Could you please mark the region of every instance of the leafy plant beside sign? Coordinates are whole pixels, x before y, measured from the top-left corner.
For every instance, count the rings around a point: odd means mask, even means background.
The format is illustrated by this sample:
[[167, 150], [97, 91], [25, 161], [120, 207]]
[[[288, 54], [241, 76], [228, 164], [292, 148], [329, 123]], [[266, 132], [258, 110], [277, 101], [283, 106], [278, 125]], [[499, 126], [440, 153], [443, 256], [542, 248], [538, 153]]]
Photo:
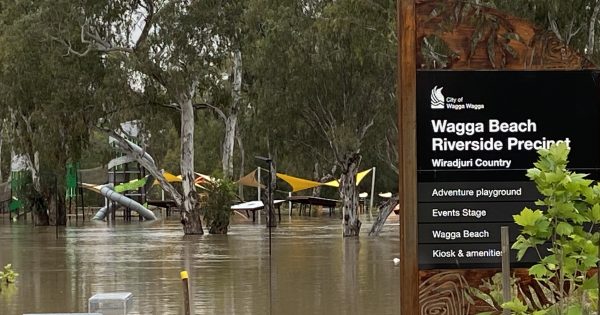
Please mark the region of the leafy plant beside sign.
[[515, 221], [522, 229], [512, 248], [518, 251], [517, 257], [520, 261], [528, 250], [535, 250], [541, 261], [529, 268], [529, 273], [551, 293], [545, 299], [544, 307], [524, 304], [518, 297], [501, 305], [518, 314], [534, 313], [539, 314], [584, 314], [595, 308], [598, 284], [596, 277], [588, 277], [588, 271], [598, 263], [598, 245], [599, 235], [595, 228], [600, 222], [600, 185], [587, 178], [586, 174], [569, 171], [567, 167], [570, 149], [565, 143], [557, 143], [546, 149], [538, 150], [539, 157], [533, 168], [527, 171], [528, 178], [534, 181], [543, 198], [536, 202], [537, 209], [524, 208], [518, 215], [513, 216]]

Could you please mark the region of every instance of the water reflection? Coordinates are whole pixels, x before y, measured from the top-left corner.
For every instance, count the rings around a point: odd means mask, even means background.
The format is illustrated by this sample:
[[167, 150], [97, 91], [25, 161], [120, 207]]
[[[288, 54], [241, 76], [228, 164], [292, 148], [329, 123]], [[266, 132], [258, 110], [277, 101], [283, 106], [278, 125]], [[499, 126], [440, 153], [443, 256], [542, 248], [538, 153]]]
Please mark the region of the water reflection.
[[[119, 222], [114, 226], [86, 222], [84, 226], [70, 226], [60, 230], [58, 240], [53, 227], [32, 227], [28, 225], [0, 223], [0, 265], [12, 262], [15, 269], [20, 275], [16, 289], [0, 293], [0, 314], [16, 314], [40, 312], [81, 312], [87, 310], [87, 299], [98, 292], [132, 291], [134, 297], [134, 314], [181, 314], [183, 300], [179, 273], [183, 268], [189, 271], [193, 314], [397, 314], [399, 309], [399, 270], [391, 261], [393, 257], [398, 257], [398, 225], [387, 225], [382, 237], [374, 238], [363, 235], [358, 239], [342, 239], [340, 222], [327, 218], [292, 217], [273, 230], [271, 273], [269, 269], [268, 231], [264, 226], [243, 222], [233, 224], [228, 235], [183, 236], [177, 220], [163, 220], [151, 223]], [[365, 233], [370, 225], [362, 226]]]

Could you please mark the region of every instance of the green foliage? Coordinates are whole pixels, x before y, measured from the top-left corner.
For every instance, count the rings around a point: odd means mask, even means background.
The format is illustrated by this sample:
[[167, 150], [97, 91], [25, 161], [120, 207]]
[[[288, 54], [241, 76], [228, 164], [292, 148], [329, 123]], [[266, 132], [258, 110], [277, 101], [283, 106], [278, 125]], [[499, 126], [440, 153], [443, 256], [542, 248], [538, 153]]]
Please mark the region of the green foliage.
[[[479, 288], [469, 287], [469, 293], [473, 296], [483, 301], [491, 308], [497, 311], [502, 309], [501, 306], [504, 302], [502, 292], [502, 276], [499, 272], [490, 279], [483, 279], [481, 284]], [[511, 280], [511, 295], [514, 296], [518, 293], [517, 279], [513, 277]], [[485, 313], [480, 313], [480, 315], [486, 314], [488, 313], [493, 314], [493, 312], [487, 312]]]
[[[257, 48], [250, 53], [249, 69], [255, 76], [252, 96], [261, 107], [257, 109], [257, 118], [265, 122], [257, 133], [264, 138], [277, 139], [271, 145], [290, 158], [277, 166], [281, 169], [293, 169], [303, 165], [305, 174], [311, 172], [315, 161], [329, 169], [331, 164], [343, 160], [344, 154], [360, 151], [368, 139], [378, 139], [377, 132], [369, 133], [362, 130], [386, 132], [386, 125], [382, 120], [394, 110], [395, 58], [394, 21], [395, 1], [380, 0], [371, 2], [355, 1], [322, 1], [304, 5], [294, 1], [275, 2], [256, 0], [257, 20], [262, 20], [261, 28], [255, 30], [253, 46]], [[290, 117], [285, 125], [271, 123], [282, 117]], [[363, 114], [365, 108], [369, 108], [369, 115]]]
[[508, 301], [502, 304], [502, 308], [511, 310], [514, 314], [523, 314], [527, 311], [527, 307], [524, 303], [517, 299], [513, 299], [515, 300]]
[[14, 271], [11, 264], [8, 264], [4, 266], [2, 271], [0, 271], [0, 284], [10, 284], [15, 282], [17, 277], [20, 275]]
[[[511, 248], [518, 250], [517, 256], [520, 260], [529, 249], [536, 249], [541, 261], [529, 269], [529, 273], [549, 288], [557, 298], [556, 302], [546, 308], [560, 314], [578, 314], [585, 305], [586, 290], [592, 287], [586, 276], [589, 270], [594, 267], [598, 261], [598, 232], [594, 232], [594, 226], [600, 223], [600, 187], [584, 175], [567, 170], [569, 147], [563, 143], [558, 143], [547, 149], [539, 149], [539, 160], [527, 171], [527, 175], [536, 185], [543, 198], [535, 203], [542, 208], [533, 210], [528, 208], [523, 209], [520, 214], [514, 216], [515, 223], [521, 226], [521, 233]], [[516, 302], [504, 305], [517, 313], [522, 309], [520, 303]], [[546, 250], [544, 244], [549, 242], [551, 247]], [[591, 226], [586, 228], [584, 224]]]
[[209, 229], [209, 234], [227, 234], [230, 218], [233, 212], [231, 208], [236, 197], [235, 192], [236, 188], [236, 184], [225, 178], [219, 178], [214, 181], [208, 181], [202, 185], [208, 194], [204, 211], [204, 218]]
[[[561, 298], [560, 292], [556, 283], [552, 282], [543, 282], [536, 280], [527, 286], [519, 284], [521, 279], [513, 276], [510, 280], [510, 292], [512, 299], [508, 301], [504, 301], [502, 293], [502, 273], [497, 273], [490, 279], [486, 279], [482, 280], [482, 284], [477, 288], [470, 287], [469, 292], [472, 296], [477, 298], [484, 302], [492, 311], [478, 313], [478, 315], [501, 315], [504, 309], [510, 310], [511, 314], [526, 315], [535, 315], [582, 314], [580, 309], [590, 310], [594, 310], [597, 303], [597, 290], [593, 288], [592, 282], [597, 285], [596, 279], [588, 279], [587, 282], [590, 286], [585, 295], [579, 302], [572, 303], [565, 302], [569, 297]], [[567, 296], [573, 293], [572, 287], [565, 292]], [[566, 305], [562, 309], [561, 305]]]

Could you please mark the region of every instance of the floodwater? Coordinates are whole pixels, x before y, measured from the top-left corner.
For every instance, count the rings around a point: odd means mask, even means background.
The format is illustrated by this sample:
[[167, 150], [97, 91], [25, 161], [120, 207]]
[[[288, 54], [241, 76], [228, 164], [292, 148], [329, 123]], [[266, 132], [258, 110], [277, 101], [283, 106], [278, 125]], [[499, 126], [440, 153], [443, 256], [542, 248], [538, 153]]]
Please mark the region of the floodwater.
[[399, 256], [398, 221], [386, 225], [380, 237], [366, 236], [371, 224], [365, 217], [361, 237], [357, 239], [344, 239], [341, 235], [340, 221], [327, 216], [313, 217], [284, 216], [280, 226], [272, 230], [271, 252], [269, 256], [269, 231], [265, 226], [237, 219], [231, 226], [229, 235], [184, 236], [176, 218], [151, 222], [126, 222], [119, 220], [114, 224], [87, 222], [60, 228], [57, 233], [56, 227], [36, 227], [23, 223], [8, 224], [8, 220], [0, 220], [0, 265], [11, 263], [19, 275], [16, 284], [0, 291], [0, 314], [7, 315], [28, 313], [87, 312], [87, 300], [97, 292], [133, 292], [133, 310], [129, 314], [183, 314], [182, 284], [179, 271], [188, 270], [193, 314], [399, 314], [400, 268], [394, 266], [392, 259]]

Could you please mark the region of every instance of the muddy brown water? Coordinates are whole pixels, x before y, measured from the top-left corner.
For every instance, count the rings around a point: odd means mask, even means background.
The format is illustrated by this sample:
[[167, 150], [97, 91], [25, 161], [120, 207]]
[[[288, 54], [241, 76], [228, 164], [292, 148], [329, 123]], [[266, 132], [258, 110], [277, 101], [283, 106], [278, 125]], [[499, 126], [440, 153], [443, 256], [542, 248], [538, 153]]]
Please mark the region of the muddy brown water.
[[232, 224], [228, 235], [184, 236], [176, 218], [151, 222], [124, 222], [119, 220], [114, 224], [87, 222], [60, 228], [57, 235], [55, 227], [36, 227], [23, 223], [10, 224], [5, 220], [0, 220], [0, 265], [11, 263], [20, 275], [15, 285], [4, 287], [0, 293], [0, 314], [7, 315], [29, 313], [86, 312], [88, 299], [98, 292], [133, 292], [132, 314], [183, 314], [182, 284], [179, 275], [181, 270], [188, 270], [192, 300], [192, 314], [391, 314], [399, 314], [400, 278], [399, 268], [394, 266], [392, 259], [399, 256], [398, 222], [387, 223], [380, 237], [373, 238], [366, 235], [371, 224], [366, 218], [362, 228], [363, 235], [357, 239], [345, 239], [341, 237], [341, 226], [339, 220], [323, 217], [284, 217], [280, 226], [272, 230], [271, 255], [269, 260], [269, 232], [264, 226], [238, 220]]

